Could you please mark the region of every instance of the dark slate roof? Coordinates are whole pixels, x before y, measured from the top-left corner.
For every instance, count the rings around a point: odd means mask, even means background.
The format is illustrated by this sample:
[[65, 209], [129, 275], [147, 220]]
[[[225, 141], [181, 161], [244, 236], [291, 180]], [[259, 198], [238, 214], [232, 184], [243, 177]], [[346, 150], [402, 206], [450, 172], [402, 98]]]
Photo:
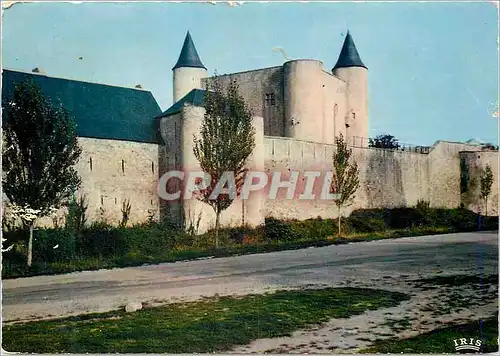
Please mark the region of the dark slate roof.
[[348, 31], [337, 62], [333, 69], [344, 67], [362, 67], [367, 68], [362, 62], [353, 40], [349, 32]]
[[186, 104], [202, 107], [204, 106], [205, 94], [206, 90], [197, 89], [193, 89], [187, 94], [159, 116], [160, 117], [164, 117], [179, 113]]
[[155, 119], [161, 112], [159, 105], [149, 91], [57, 78], [37, 74], [8, 70], [2, 70], [2, 103], [9, 101], [12, 97], [15, 84], [30, 79], [34, 80], [41, 88], [45, 96], [55, 105], [60, 103], [76, 121], [78, 136], [83, 137], [120, 140], [151, 143], [158, 143], [158, 123]]
[[173, 70], [177, 68], [185, 67], [202, 68], [207, 69], [202, 63], [200, 59], [189, 31], [188, 30], [185, 40], [178, 60], [176, 64], [173, 68]]

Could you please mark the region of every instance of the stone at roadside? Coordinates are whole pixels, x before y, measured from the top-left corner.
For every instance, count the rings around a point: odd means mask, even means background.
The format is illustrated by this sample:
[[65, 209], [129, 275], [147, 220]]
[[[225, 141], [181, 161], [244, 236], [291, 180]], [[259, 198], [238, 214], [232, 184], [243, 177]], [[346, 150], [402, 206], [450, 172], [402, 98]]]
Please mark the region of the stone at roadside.
[[125, 311], [128, 312], [134, 312], [138, 310], [141, 310], [142, 308], [143, 307], [141, 302], [129, 302], [125, 307]]

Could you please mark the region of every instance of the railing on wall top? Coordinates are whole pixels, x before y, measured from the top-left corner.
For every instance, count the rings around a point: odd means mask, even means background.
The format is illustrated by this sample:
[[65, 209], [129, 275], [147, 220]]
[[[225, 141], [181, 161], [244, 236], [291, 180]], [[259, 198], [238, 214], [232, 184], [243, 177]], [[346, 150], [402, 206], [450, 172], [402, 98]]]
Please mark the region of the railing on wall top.
[[[384, 148], [380, 147], [370, 146], [370, 139], [368, 138], [354, 136], [352, 137], [348, 137], [346, 140], [347, 145], [351, 147], [368, 148], [374, 148], [402, 152], [407, 152], [425, 154], [430, 154], [431, 146], [422, 146], [404, 143], [398, 142], [398, 147], [394, 148]], [[288, 137], [274, 136], [269, 136], [265, 135], [264, 138], [274, 140], [280, 140], [301, 142], [329, 146], [334, 146], [334, 144], [325, 144], [318, 142], [306, 140], [296, 139]]]
[[372, 148], [376, 148], [395, 151], [416, 153], [427, 154], [430, 152], [431, 147], [427, 146], [422, 146], [405, 143], [398, 142], [397, 147], [391, 148], [379, 147], [370, 145], [370, 138], [354, 136], [352, 137], [348, 137], [346, 141], [348, 145], [353, 147]]

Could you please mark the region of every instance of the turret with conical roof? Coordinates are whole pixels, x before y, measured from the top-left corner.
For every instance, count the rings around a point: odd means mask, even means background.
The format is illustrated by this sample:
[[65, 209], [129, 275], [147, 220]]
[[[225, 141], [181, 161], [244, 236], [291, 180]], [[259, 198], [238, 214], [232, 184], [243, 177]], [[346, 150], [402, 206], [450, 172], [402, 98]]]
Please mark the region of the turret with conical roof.
[[201, 61], [189, 31], [188, 31], [185, 38], [180, 55], [177, 62], [173, 68], [173, 101], [175, 103], [181, 99], [193, 89], [202, 89], [201, 80], [207, 77], [207, 70]]
[[202, 63], [200, 59], [193, 41], [188, 30], [179, 58], [177, 62], [173, 69], [184, 67], [198, 68], [202, 68], [206, 69]]
[[367, 68], [361, 59], [350, 32], [348, 31], [336, 64], [332, 69], [332, 73], [343, 81], [347, 83], [346, 94], [347, 111], [345, 119], [346, 132], [346, 136], [352, 140], [357, 140], [363, 142], [358, 138], [367, 138], [369, 134], [368, 125], [368, 72]]
[[336, 64], [332, 70], [339, 68], [352, 67], [360, 67], [367, 68], [363, 63], [358, 52], [351, 35], [348, 30], [340, 55]]

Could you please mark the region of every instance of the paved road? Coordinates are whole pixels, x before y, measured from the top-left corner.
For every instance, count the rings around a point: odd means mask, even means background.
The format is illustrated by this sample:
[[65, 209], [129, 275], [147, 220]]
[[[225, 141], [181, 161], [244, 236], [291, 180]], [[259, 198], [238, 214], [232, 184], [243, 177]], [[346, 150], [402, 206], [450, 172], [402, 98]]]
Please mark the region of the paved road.
[[52, 317], [111, 310], [122, 307], [129, 301], [140, 301], [152, 304], [166, 302], [194, 300], [203, 296], [224, 295], [240, 295], [308, 285], [342, 286], [355, 284], [370, 287], [382, 287], [384, 279], [396, 279], [397, 290], [397, 278], [414, 279], [440, 274], [498, 274], [498, 232], [480, 232], [418, 237], [350, 244], [272, 253], [164, 264], [129, 268], [83, 272], [56, 276], [43, 276], [3, 281], [3, 317], [5, 321]]

